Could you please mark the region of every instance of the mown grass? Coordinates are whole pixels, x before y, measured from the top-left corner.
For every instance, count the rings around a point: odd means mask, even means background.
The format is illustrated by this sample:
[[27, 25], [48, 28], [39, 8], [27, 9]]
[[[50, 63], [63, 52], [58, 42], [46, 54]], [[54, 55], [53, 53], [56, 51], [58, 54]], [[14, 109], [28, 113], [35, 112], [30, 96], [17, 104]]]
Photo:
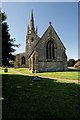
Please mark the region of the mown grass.
[[[35, 73], [35, 75], [43, 76], [55, 78], [60, 78], [72, 80], [80, 80], [80, 70], [76, 69], [70, 69], [69, 67], [68, 71], [56, 72], [45, 72], [39, 73]], [[32, 73], [31, 72], [28, 68], [17, 68], [16, 70], [26, 74], [34, 74]]]
[[14, 67], [14, 70], [20, 71], [20, 72], [28, 74], [32, 74], [32, 72], [27, 68], [17, 68], [15, 69]]
[[32, 76], [28, 76], [17, 74], [10, 69], [9, 68], [9, 72], [5, 74], [6, 73], [2, 72], [3, 73], [2, 78], [3, 82], [2, 83], [2, 91], [3, 89], [2, 95], [4, 99], [2, 104], [3, 108], [2, 110], [3, 114], [3, 120], [11, 119], [18, 120], [18, 119], [25, 120], [41, 120], [60, 119], [68, 120], [69, 119], [80, 119], [79, 109], [80, 93], [79, 94], [80, 88], [80, 84], [68, 83], [66, 83], [56, 82], [55, 78], [54, 80], [41, 78], [40, 82], [35, 83], [33, 82], [32, 81]]

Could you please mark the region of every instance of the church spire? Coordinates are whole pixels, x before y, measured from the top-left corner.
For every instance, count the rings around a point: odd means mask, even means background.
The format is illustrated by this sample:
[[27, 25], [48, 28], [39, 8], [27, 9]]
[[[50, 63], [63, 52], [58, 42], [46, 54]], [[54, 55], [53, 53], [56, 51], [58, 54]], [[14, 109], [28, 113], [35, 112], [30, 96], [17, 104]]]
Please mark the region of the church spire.
[[34, 20], [33, 13], [33, 9], [31, 12], [30, 24], [29, 28], [30, 26], [30, 33], [35, 33]]

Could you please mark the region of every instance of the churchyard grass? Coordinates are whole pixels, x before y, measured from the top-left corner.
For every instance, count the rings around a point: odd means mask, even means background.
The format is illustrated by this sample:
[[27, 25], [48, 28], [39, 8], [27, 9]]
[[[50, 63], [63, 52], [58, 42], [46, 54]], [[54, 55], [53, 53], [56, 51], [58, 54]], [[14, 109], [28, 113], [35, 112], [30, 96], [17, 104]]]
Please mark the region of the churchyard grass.
[[[58, 72], [46, 72], [36, 73], [34, 74], [36, 75], [49, 77], [54, 78], [59, 78], [73, 80], [80, 80], [80, 70], [74, 68], [70, 68], [66, 71]], [[34, 75], [32, 72], [31, 74], [31, 71], [27, 68], [17, 68], [16, 70], [26, 74], [30, 74]], [[14, 70], [15, 70], [15, 69], [14, 68]]]
[[19, 74], [15, 71], [12, 71], [12, 69], [9, 69], [8, 73], [5, 73], [3, 69], [2, 72], [2, 81], [3, 79], [2, 85], [2, 89], [3, 103], [2, 105], [3, 109], [3, 119], [13, 119], [34, 120], [32, 119], [39, 120], [59, 119], [57, 118], [61, 119], [61, 118], [65, 120], [71, 119], [70, 120], [78, 119], [76, 120], [80, 119], [79, 109], [80, 95], [80, 84], [70, 83], [62, 83], [58, 81], [46, 78], [41, 78], [41, 80], [36, 83], [32, 82], [32, 76], [28, 76]]

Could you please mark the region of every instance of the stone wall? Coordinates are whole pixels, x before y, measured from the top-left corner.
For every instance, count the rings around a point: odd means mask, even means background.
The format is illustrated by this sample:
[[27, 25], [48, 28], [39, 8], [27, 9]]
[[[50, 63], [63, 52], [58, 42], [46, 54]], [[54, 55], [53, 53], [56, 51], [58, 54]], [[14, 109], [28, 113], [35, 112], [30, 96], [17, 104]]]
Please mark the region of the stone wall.
[[[21, 54], [16, 54], [15, 62], [14, 67], [16, 68], [23, 67], [21, 68], [26, 67], [27, 67], [27, 63], [26, 54], [24, 53], [19, 53]], [[25, 64], [22, 64], [22, 59], [23, 55], [25, 58]]]
[[59, 62], [53, 61], [55, 62], [51, 61], [53, 62], [48, 61], [50, 62], [39, 62], [38, 69], [40, 71], [59, 71], [64, 70], [63, 62]]
[[[67, 68], [67, 57], [64, 55], [66, 55], [65, 50], [65, 48], [60, 40], [57, 35], [56, 36], [54, 31], [51, 32], [53, 33], [49, 35], [49, 31], [53, 30], [52, 29], [52, 27], [50, 27], [45, 33], [39, 42], [37, 48], [36, 46], [38, 53], [38, 71], [55, 71], [66, 70]], [[54, 59], [46, 59], [46, 45], [49, 40], [52, 40], [54, 44]]]

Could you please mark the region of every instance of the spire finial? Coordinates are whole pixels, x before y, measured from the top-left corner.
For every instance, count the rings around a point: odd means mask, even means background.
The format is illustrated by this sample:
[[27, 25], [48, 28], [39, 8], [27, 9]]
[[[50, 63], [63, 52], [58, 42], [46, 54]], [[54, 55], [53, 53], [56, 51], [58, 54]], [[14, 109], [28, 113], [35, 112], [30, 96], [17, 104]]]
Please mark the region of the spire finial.
[[33, 8], [31, 11], [31, 16], [33, 16]]

